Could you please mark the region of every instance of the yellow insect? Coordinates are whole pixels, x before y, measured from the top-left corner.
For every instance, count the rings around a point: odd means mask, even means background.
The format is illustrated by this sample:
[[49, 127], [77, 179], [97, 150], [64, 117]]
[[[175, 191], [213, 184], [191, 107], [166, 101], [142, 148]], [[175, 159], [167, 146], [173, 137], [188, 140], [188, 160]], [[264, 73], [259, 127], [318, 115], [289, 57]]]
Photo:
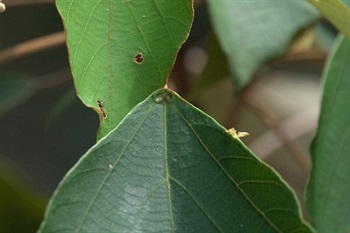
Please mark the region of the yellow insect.
[[249, 133], [247, 132], [240, 132], [233, 128], [229, 129], [226, 131], [226, 132], [235, 138], [239, 138], [244, 137], [249, 135]]

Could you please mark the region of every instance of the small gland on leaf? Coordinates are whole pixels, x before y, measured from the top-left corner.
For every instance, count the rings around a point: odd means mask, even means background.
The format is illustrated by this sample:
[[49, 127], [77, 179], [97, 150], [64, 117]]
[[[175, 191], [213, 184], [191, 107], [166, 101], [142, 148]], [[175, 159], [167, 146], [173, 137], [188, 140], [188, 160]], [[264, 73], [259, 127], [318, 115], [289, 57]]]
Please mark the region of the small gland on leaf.
[[226, 131], [226, 132], [235, 138], [239, 138], [244, 137], [249, 135], [249, 133], [245, 132], [240, 132], [233, 128], [229, 129]]
[[141, 52], [137, 53], [134, 57], [134, 59], [133, 59], [135, 63], [140, 64], [142, 64], [144, 60], [144, 57], [142, 53]]
[[166, 89], [162, 89], [158, 91], [154, 94], [154, 99], [156, 103], [161, 103], [168, 102], [173, 98], [173, 94], [167, 90]]

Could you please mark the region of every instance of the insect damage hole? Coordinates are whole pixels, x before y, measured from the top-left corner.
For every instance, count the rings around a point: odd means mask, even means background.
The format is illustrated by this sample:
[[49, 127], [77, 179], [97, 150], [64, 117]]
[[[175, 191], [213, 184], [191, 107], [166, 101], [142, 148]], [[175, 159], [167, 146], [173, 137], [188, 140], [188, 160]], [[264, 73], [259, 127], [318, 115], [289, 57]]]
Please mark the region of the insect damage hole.
[[144, 57], [142, 53], [140, 52], [139, 52], [134, 56], [133, 61], [138, 64], [142, 64], [144, 60]]
[[102, 115], [105, 120], [107, 117], [107, 115], [105, 111], [104, 106], [101, 100], [98, 99], [97, 102], [98, 105], [102, 114]]

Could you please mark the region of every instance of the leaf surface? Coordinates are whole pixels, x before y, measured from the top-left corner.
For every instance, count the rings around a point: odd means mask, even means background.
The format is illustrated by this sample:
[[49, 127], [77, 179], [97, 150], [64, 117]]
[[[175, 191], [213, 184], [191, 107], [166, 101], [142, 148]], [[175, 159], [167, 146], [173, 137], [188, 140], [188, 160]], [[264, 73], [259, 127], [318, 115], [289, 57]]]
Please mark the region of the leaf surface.
[[248, 150], [239, 139], [232, 136], [210, 117], [187, 103], [172, 91], [162, 89], [157, 91], [144, 101], [135, 107], [115, 129], [88, 151], [66, 176], [56, 191], [47, 211], [39, 232], [205, 232], [312, 232], [300, 219], [300, 210], [294, 194], [275, 173]]
[[178, 49], [187, 37], [192, 20], [193, 14], [192, 0], [149, 0], [145, 1], [125, 0], [91, 0], [87, 1], [69, 0], [57, 0], [57, 7], [63, 19], [67, 33], [67, 42], [73, 76], [78, 95], [86, 105], [95, 109], [101, 116], [101, 125], [98, 138], [102, 137], [115, 127], [134, 106], [143, 100], [155, 90], [165, 85], [167, 77], [174, 62]]
[[350, 40], [341, 35], [337, 42], [332, 55], [327, 63], [324, 75], [324, 86], [321, 112], [318, 131], [311, 148], [313, 166], [307, 190], [307, 205], [311, 216], [313, 220], [313, 224], [320, 233], [325, 232], [350, 232], [350, 191], [349, 187], [350, 181], [350, 110], [349, 106], [350, 94]]
[[225, 53], [229, 60], [232, 75], [237, 89], [244, 87], [251, 79], [253, 75], [262, 64], [271, 59], [281, 55], [286, 51], [293, 37], [299, 29], [308, 25], [317, 18], [317, 12], [307, 2], [298, 0], [288, 1], [264, 0], [257, 1], [245, 0], [247, 1], [235, 0], [228, 1], [224, 0], [208, 0], [212, 21], [219, 40]]
[[340, 0], [307, 0], [313, 5], [325, 16], [343, 33], [350, 39], [350, 9], [346, 6], [350, 4], [348, 0], [347, 1], [343, 0], [343, 2]]

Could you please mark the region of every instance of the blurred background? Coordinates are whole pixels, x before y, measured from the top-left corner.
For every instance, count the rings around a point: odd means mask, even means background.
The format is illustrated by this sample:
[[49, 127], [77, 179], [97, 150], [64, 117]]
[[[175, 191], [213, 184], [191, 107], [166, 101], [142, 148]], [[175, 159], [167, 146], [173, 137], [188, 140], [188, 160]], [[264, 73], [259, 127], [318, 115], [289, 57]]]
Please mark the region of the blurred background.
[[[42, 220], [43, 212], [50, 197], [63, 176], [96, 141], [96, 135], [99, 125], [98, 114], [83, 105], [76, 95], [70, 70], [62, 23], [53, 0], [3, 0], [7, 9], [0, 16], [0, 232], [35, 232]], [[321, 75], [326, 57], [338, 32], [326, 19], [319, 17], [307, 27], [300, 29], [290, 43], [288, 51], [263, 65], [255, 74], [252, 82], [239, 92], [235, 88], [232, 81], [225, 56], [212, 29], [206, 3], [198, 0], [195, 3], [195, 19], [190, 36], [179, 53], [173, 70], [169, 77], [169, 87], [196, 106], [215, 118], [218, 122], [227, 128], [233, 128], [251, 134], [241, 139], [254, 153], [276, 169], [287, 182], [295, 189], [307, 219], [304, 204], [304, 189], [310, 169], [309, 147], [317, 126], [321, 91]]]

